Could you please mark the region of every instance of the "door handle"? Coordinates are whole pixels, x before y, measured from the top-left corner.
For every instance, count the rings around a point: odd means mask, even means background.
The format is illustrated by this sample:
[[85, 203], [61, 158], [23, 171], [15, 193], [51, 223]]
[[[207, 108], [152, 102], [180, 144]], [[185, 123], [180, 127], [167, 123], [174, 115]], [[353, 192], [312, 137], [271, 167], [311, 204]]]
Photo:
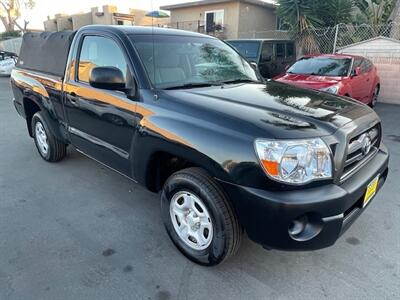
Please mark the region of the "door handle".
[[78, 99], [76, 94], [77, 93], [74, 92], [70, 93], [70, 94], [68, 98], [69, 98], [69, 99], [72, 103], [76, 103]]

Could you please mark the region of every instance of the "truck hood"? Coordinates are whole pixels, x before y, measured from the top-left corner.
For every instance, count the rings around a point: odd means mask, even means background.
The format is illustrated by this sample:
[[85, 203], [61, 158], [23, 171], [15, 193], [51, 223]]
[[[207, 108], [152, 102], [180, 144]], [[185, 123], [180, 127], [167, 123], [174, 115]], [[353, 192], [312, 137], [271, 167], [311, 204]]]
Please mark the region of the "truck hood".
[[342, 77], [326, 76], [309, 75], [301, 74], [294, 74], [286, 73], [275, 78], [275, 80], [280, 82], [289, 84], [294, 85], [299, 87], [308, 88], [319, 90], [339, 83], [342, 79]]
[[332, 134], [346, 124], [360, 117], [370, 113], [374, 114], [373, 110], [366, 106], [350, 99], [340, 97], [326, 93], [298, 88], [286, 84], [270, 81], [265, 84], [243, 84], [227, 85], [220, 87], [212, 87], [183, 90], [165, 91], [167, 97], [177, 102], [181, 108], [190, 106], [190, 109], [186, 109], [185, 114], [191, 114], [201, 122], [208, 119], [214, 124], [240, 131], [247, 130], [246, 134], [277, 138], [299, 138], [323, 136]]

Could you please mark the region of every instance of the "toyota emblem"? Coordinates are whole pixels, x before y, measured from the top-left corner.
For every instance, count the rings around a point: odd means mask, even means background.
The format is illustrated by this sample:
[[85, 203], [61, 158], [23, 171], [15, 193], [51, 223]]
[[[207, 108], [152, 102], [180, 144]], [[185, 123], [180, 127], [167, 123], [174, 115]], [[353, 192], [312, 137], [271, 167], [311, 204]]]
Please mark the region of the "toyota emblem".
[[364, 155], [367, 155], [370, 151], [372, 146], [372, 142], [370, 136], [368, 135], [364, 138], [363, 142], [362, 151]]

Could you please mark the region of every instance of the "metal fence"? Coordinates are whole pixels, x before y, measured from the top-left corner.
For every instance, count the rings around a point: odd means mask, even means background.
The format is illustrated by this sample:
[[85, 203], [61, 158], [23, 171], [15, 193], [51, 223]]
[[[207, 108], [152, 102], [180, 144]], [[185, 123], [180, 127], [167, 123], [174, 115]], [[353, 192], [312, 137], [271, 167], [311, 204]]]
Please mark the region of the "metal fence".
[[300, 52], [304, 54], [313, 53], [333, 53], [343, 47], [368, 40], [380, 36], [400, 40], [400, 24], [394, 23], [389, 23], [387, 24], [375, 26], [366, 24], [361, 25], [339, 24], [333, 27], [316, 29], [310, 29], [298, 36], [294, 37], [297, 41]]
[[167, 23], [166, 24], [160, 23], [161, 24], [154, 23], [152, 26], [160, 27], [177, 29], [195, 32], [202, 33], [217, 37], [222, 39], [226, 38], [226, 35], [228, 31], [228, 27], [226, 25], [222, 26], [220, 25], [210, 26], [209, 25], [207, 29], [205, 22], [202, 20], [195, 20], [191, 21], [183, 21]]
[[333, 27], [323, 28], [313, 28], [305, 31], [301, 34], [295, 35], [289, 31], [277, 30], [257, 31], [239, 32], [238, 37], [243, 38], [281, 39], [288, 39], [295, 40], [297, 43], [298, 55], [314, 53], [334, 53], [339, 49], [346, 46], [371, 39], [375, 37], [382, 36], [398, 40], [400, 40], [400, 24], [391, 22], [393, 23], [375, 26], [365, 24], [361, 25], [343, 24], [339, 24]]
[[0, 50], [3, 50], [19, 54], [20, 49], [22, 41], [22, 38], [18, 37], [20, 38], [16, 38], [0, 41]]

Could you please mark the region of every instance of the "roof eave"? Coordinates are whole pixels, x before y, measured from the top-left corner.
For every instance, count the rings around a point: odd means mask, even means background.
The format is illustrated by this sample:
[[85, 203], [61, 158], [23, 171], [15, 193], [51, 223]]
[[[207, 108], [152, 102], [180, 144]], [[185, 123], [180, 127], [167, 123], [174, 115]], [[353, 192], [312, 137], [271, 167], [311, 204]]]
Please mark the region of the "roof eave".
[[258, 6], [265, 7], [273, 9], [274, 9], [278, 6], [276, 4], [255, 0], [226, 0], [214, 1], [207, 3], [206, 1], [202, 0], [203, 1], [198, 1], [182, 3], [178, 4], [169, 5], [161, 6], [160, 9], [170, 11], [176, 9], [193, 7], [207, 5], [224, 3], [225, 2], [234, 2], [236, 1], [241, 2], [245, 2], [253, 4]]

